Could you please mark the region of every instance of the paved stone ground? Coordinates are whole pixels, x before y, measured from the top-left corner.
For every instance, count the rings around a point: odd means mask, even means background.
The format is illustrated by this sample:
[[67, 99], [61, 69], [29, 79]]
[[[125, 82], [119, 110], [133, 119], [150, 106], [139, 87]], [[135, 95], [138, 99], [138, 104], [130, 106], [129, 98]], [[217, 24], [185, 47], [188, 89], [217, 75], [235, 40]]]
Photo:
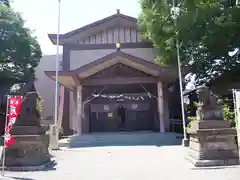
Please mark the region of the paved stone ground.
[[57, 165], [44, 171], [34, 172], [6, 172], [6, 176], [18, 180], [179, 180], [239, 180], [240, 176], [240, 169], [238, 166], [228, 167], [220, 167], [200, 169], [194, 168], [191, 163], [184, 159], [186, 149], [180, 146], [121, 146], [117, 147], [110, 146], [106, 147], [80, 148], [67, 149], [53, 152]]

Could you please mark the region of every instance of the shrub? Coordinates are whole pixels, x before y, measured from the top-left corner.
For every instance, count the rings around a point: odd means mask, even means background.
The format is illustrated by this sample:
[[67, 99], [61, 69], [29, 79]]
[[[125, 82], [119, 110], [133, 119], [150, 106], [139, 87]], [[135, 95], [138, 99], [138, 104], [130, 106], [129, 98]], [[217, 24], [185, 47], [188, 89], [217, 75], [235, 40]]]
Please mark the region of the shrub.
[[228, 103], [224, 103], [223, 106], [223, 112], [224, 120], [228, 121], [230, 123], [231, 127], [235, 127], [236, 125], [235, 119], [235, 115], [234, 111], [230, 106]]
[[36, 108], [38, 113], [40, 117], [41, 118], [42, 118], [43, 108], [43, 100], [40, 99], [42, 98], [38, 96], [36, 103]]
[[191, 128], [191, 125], [190, 125], [192, 121], [196, 120], [196, 116], [189, 116], [188, 118], [189, 124], [188, 122], [187, 128]]

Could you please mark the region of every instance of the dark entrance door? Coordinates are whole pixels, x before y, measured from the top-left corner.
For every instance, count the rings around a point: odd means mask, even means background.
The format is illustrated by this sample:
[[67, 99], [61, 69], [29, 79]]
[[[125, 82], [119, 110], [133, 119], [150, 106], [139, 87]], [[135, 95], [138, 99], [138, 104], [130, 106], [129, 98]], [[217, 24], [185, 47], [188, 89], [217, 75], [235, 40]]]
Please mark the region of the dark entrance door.
[[146, 101], [146, 103], [133, 103], [117, 104], [119, 103], [107, 105], [100, 104], [91, 106], [90, 127], [90, 131], [93, 132], [108, 132], [129, 131], [127, 132], [136, 131], [140, 131], [153, 130], [154, 124], [153, 117], [153, 113], [151, 113], [151, 110], [149, 105]]
[[125, 131], [126, 125], [126, 108], [121, 104], [120, 104], [117, 109], [117, 113], [119, 121], [119, 130], [121, 131]]
[[119, 122], [116, 110], [116, 104], [91, 104], [90, 124], [90, 132], [115, 132], [119, 131]]
[[153, 121], [150, 117], [150, 112], [146, 111], [127, 111], [127, 118], [126, 131], [146, 131], [153, 130], [153, 125], [152, 121]]
[[153, 113], [152, 113], [150, 108], [149, 103], [130, 103], [132, 104], [127, 104], [126, 119], [126, 131], [142, 131], [153, 130], [154, 123], [153, 119]]
[[[109, 112], [91, 112], [90, 127], [90, 132], [115, 132], [119, 131], [118, 126], [116, 115], [115, 114], [117, 113]], [[109, 115], [110, 114], [112, 115]]]

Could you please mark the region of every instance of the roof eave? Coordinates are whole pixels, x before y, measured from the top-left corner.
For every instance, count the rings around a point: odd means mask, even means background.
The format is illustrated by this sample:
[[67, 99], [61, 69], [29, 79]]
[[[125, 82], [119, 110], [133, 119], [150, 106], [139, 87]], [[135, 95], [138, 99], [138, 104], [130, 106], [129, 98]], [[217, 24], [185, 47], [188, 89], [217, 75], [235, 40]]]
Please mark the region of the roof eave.
[[[57, 34], [48, 34], [48, 37], [55, 46], [57, 44], [56, 39], [57, 41]], [[59, 44], [61, 45], [64, 43], [62, 41], [65, 39], [64, 34], [59, 34], [59, 41], [60, 39]]]

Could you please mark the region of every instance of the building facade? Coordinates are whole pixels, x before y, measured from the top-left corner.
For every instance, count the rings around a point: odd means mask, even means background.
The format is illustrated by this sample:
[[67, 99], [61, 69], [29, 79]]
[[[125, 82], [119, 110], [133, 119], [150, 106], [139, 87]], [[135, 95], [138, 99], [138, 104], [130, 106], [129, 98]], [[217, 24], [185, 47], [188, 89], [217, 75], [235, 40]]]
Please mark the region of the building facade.
[[[170, 118], [177, 114], [178, 118], [180, 110], [179, 98], [174, 97], [174, 92], [169, 86], [177, 82], [178, 76], [178, 72], [176, 67], [161, 67], [155, 63], [156, 51], [151, 44], [141, 40], [136, 18], [131, 17], [124, 15], [117, 11], [117, 13], [111, 16], [65, 34], [60, 34], [60, 43], [63, 47], [62, 62], [62, 66], [59, 72], [59, 83], [65, 89], [63, 98], [62, 125], [65, 134], [99, 132], [136, 131], [143, 131], [147, 130], [165, 132], [170, 130]], [[44, 114], [53, 114], [54, 101], [55, 71], [54, 69], [55, 65], [51, 65], [48, 69], [41, 67], [36, 71], [38, 79], [36, 87], [44, 99]], [[49, 37], [53, 44], [56, 44], [57, 34], [49, 34]], [[49, 62], [46, 57], [41, 61], [40, 66], [44, 66]], [[55, 63], [54, 58], [50, 63]]]

